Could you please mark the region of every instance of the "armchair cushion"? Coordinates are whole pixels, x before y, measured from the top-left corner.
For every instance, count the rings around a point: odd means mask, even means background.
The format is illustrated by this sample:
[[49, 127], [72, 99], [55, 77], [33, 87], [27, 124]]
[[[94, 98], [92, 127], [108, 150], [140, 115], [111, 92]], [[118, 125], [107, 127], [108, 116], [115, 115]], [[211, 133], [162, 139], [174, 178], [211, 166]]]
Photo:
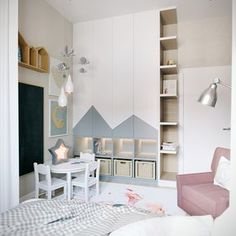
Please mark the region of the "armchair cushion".
[[182, 188], [182, 194], [184, 198], [191, 202], [193, 205], [197, 205], [201, 208], [203, 212], [206, 212], [206, 214], [210, 214], [214, 217], [218, 216], [219, 215], [228, 207], [229, 203], [229, 192], [226, 190], [218, 186], [214, 185], [211, 183], [204, 183], [206, 184], [187, 185], [183, 185]]
[[217, 147], [215, 151], [212, 162], [211, 167], [212, 172], [200, 173], [191, 174], [177, 175], [177, 194], [178, 206], [184, 210], [191, 215], [202, 215], [211, 214], [214, 218], [218, 216], [228, 207], [229, 203], [229, 191], [219, 186], [214, 185], [214, 179], [216, 172], [221, 156], [223, 156], [229, 160], [230, 160], [230, 149]]

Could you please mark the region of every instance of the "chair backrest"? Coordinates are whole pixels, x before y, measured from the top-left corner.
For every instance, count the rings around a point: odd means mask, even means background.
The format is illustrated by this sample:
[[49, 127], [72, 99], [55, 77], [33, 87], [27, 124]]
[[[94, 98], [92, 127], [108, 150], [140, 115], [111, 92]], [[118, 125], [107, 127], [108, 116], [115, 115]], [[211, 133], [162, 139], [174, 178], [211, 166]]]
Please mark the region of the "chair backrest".
[[217, 147], [215, 150], [211, 166], [211, 169], [214, 174], [215, 175], [218, 165], [219, 161], [221, 157], [222, 156], [223, 156], [229, 160], [230, 160], [230, 149], [227, 148]]
[[100, 169], [100, 160], [96, 160], [98, 161], [94, 161], [86, 164], [85, 175], [85, 182], [89, 180], [88, 179], [90, 175], [90, 173], [95, 171], [96, 169], [96, 178], [99, 179]]
[[45, 181], [46, 179], [47, 185], [49, 185], [50, 187], [51, 183], [51, 176], [50, 167], [47, 165], [34, 163], [35, 180], [35, 184], [38, 184], [40, 180], [40, 175], [45, 176]]
[[94, 154], [88, 153], [86, 153], [80, 152], [80, 159], [86, 161], [95, 161], [95, 154], [93, 153]]

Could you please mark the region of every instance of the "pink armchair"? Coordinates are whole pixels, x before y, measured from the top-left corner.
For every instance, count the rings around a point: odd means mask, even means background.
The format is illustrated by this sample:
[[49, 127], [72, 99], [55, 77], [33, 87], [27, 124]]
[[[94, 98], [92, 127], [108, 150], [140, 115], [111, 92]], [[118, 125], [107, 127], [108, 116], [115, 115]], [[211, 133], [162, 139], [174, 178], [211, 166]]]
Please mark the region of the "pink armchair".
[[211, 166], [211, 172], [177, 175], [177, 196], [178, 206], [191, 215], [205, 215], [210, 214], [215, 218], [223, 213], [225, 209], [229, 206], [229, 191], [213, 184], [215, 175], [220, 157], [223, 156], [230, 160], [230, 149], [222, 148], [219, 147], [215, 150]]

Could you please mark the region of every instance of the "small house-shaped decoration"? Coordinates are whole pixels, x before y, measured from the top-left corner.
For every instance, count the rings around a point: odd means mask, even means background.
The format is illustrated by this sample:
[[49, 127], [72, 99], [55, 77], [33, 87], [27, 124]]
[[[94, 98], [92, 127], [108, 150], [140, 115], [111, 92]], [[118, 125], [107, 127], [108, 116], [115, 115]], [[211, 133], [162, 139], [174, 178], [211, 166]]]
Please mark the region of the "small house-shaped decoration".
[[49, 56], [45, 48], [41, 47], [29, 47], [29, 46], [24, 39], [20, 33], [18, 35], [18, 43], [20, 54], [19, 66], [23, 67], [36, 71], [44, 73], [48, 73], [49, 69]]

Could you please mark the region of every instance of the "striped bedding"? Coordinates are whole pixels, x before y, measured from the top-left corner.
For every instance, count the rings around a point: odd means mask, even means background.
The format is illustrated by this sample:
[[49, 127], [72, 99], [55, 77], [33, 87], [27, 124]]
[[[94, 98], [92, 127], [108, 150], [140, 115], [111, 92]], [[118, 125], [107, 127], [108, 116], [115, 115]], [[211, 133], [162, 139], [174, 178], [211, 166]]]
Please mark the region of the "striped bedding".
[[0, 235], [25, 235], [23, 236], [31, 235], [72, 235], [87, 236], [106, 235], [124, 225], [156, 216], [145, 210], [138, 209], [131, 206], [121, 205], [115, 205], [113, 206], [105, 204], [91, 203], [86, 203], [78, 199], [74, 199], [70, 201], [62, 200], [49, 200], [37, 201], [21, 204], [15, 208], [11, 209], [0, 215]]

